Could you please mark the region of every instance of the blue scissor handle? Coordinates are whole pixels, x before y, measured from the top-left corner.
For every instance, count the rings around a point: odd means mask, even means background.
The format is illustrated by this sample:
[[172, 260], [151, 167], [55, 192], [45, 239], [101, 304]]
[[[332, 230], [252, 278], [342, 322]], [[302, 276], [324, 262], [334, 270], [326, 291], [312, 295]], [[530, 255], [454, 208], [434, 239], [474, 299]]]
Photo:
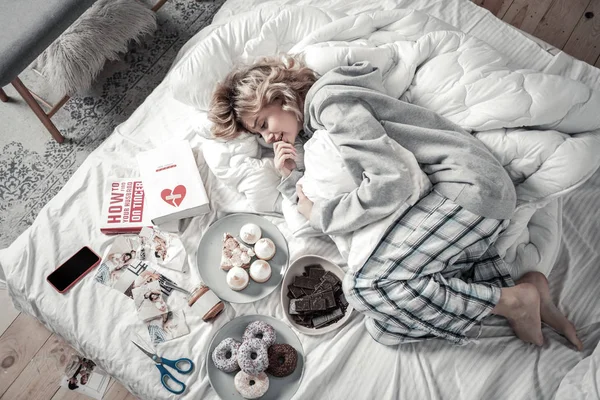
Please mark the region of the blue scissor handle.
[[185, 384], [175, 378], [163, 365], [159, 364], [155, 364], [161, 374], [161, 382], [166, 389], [172, 393], [178, 395], [184, 392], [186, 388]]
[[182, 374], [187, 374], [192, 371], [194, 367], [194, 363], [190, 359], [186, 358], [180, 358], [176, 360], [172, 360], [163, 358], [161, 358], [162, 363], [174, 369], [178, 372]]

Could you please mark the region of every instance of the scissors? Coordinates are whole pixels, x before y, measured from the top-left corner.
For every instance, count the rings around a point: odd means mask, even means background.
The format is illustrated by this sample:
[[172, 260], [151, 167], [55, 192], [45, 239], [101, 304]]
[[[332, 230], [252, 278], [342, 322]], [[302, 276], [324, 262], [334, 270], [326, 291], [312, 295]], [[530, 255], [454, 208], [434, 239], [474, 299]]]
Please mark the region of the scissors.
[[136, 343], [132, 341], [133, 344], [154, 361], [156, 366], [161, 374], [161, 382], [166, 389], [172, 393], [177, 395], [183, 393], [186, 389], [186, 385], [174, 377], [163, 365], [169, 366], [181, 374], [189, 374], [194, 368], [194, 363], [189, 358], [180, 358], [176, 360], [172, 360], [160, 357], [156, 353], [151, 353]]

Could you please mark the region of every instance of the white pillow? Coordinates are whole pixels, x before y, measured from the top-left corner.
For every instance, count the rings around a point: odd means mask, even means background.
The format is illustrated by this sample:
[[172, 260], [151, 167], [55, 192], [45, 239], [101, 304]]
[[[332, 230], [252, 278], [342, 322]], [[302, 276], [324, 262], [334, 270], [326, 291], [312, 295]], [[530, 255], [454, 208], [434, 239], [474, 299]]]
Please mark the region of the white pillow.
[[271, 56], [287, 52], [297, 43], [319, 28], [331, 22], [335, 14], [312, 7], [280, 6], [237, 15], [224, 25], [210, 28], [210, 34], [202, 32], [198, 35], [207, 35], [184, 53], [169, 74], [170, 84], [173, 97], [183, 103], [204, 111], [208, 110], [212, 93], [217, 82], [222, 80], [236, 64], [243, 62], [250, 63], [261, 56]]

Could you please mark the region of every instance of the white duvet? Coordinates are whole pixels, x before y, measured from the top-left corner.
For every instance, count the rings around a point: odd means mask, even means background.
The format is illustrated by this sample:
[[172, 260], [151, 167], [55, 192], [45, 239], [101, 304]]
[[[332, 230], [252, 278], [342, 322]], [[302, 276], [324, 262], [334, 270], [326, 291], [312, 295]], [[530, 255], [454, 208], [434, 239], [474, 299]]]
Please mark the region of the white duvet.
[[[502, 163], [517, 187], [518, 207], [511, 224], [498, 241], [499, 251], [512, 266], [515, 278], [530, 269], [548, 273], [554, 262], [560, 234], [556, 224], [558, 208], [555, 200], [584, 182], [600, 166], [600, 117], [600, 93], [577, 81], [532, 70], [512, 70], [507, 59], [486, 44], [418, 11], [398, 10], [344, 16], [310, 7], [268, 7], [249, 17], [237, 18], [226, 26], [219, 27], [180, 60], [177, 72], [182, 76], [193, 69], [201, 77], [192, 86], [182, 80], [172, 88], [176, 99], [202, 110], [207, 110], [215, 80], [221, 80], [235, 63], [252, 61], [261, 56], [287, 52], [303, 55], [309, 67], [322, 74], [337, 66], [367, 60], [382, 70], [385, 87], [389, 95], [433, 110], [476, 134]], [[244, 194], [254, 209], [265, 212], [265, 204], [272, 204], [278, 178], [269, 159], [263, 159], [252, 135], [230, 143], [208, 142], [202, 150], [213, 173], [229, 186]], [[214, 59], [211, 63], [203, 62], [209, 55]]]
[[[33, 316], [62, 337], [80, 353], [94, 360], [140, 399], [218, 399], [216, 392], [209, 386], [205, 362], [210, 338], [229, 320], [239, 315], [262, 314], [284, 319], [278, 291], [253, 304], [228, 304], [225, 313], [212, 324], [203, 323], [198, 316], [187, 316], [190, 334], [158, 346], [156, 350], [167, 358], [189, 356], [198, 366], [190, 376], [182, 377], [189, 388], [183, 397], [170, 396], [161, 386], [155, 366], [128, 341], [145, 334], [131, 299], [86, 277], [65, 295], [58, 294], [44, 281], [47, 274], [85, 244], [102, 254], [114, 239], [98, 232], [105, 183], [113, 177], [137, 176], [136, 154], [175, 139], [190, 139], [214, 211], [189, 221], [181, 237], [187, 252], [187, 274], [161, 268], [161, 272], [190, 290], [200, 280], [196, 250], [200, 239], [210, 224], [230, 212], [249, 212], [254, 207], [271, 210], [276, 208], [276, 196], [260, 197], [277, 179], [266, 151], [250, 136], [235, 142], [237, 157], [225, 158], [206, 149], [218, 149], [220, 145], [206, 138], [209, 126], [204, 112], [175, 99], [173, 93], [182, 94], [182, 84], [203, 94], [209, 93], [209, 80], [225, 73], [234, 60], [270, 42], [269, 51], [279, 51], [272, 39], [287, 24], [282, 48], [292, 48], [292, 38], [304, 39], [344, 17], [339, 13], [326, 13], [315, 10], [280, 10], [272, 6], [260, 15], [239, 16], [228, 26], [225, 20], [200, 32], [183, 50], [166, 78], [134, 113], [100, 147], [91, 154], [60, 192], [43, 208], [33, 224], [9, 248], [0, 250], [0, 264], [6, 276], [9, 293], [17, 308]], [[595, 160], [589, 160], [587, 147], [571, 165], [574, 175], [569, 183], [564, 168], [548, 168], [546, 176], [556, 174], [559, 182], [552, 188], [544, 178], [537, 184], [530, 177], [538, 176], [534, 166], [519, 179], [523, 202], [533, 216], [518, 229], [520, 246], [508, 246], [517, 261], [539, 251], [542, 263], [556, 256], [543, 246], [561, 248], [551, 277], [551, 293], [575, 324], [586, 348], [581, 354], [573, 350], [563, 338], [543, 327], [546, 343], [542, 349], [529, 346], [515, 338], [505, 320], [488, 318], [476, 343], [458, 347], [436, 340], [394, 348], [377, 344], [367, 335], [361, 315], [354, 314], [342, 329], [322, 336], [298, 335], [305, 354], [305, 371], [296, 399], [380, 399], [425, 398], [430, 399], [539, 398], [570, 398], [598, 397], [598, 351], [594, 351], [600, 339], [600, 304], [597, 297], [600, 229], [600, 208], [596, 205], [600, 190], [600, 177], [598, 173], [572, 193], [566, 195], [563, 220], [561, 202], [550, 199], [586, 178], [585, 169], [593, 172]], [[548, 130], [502, 133], [502, 128], [489, 131], [489, 148], [498, 148], [493, 141], [513, 143], [515, 162], [507, 157], [505, 164], [518, 168], [520, 162], [532, 166], [528, 152], [539, 149], [535, 144], [521, 145], [528, 139], [554, 137], [553, 145], [545, 145], [547, 157], [539, 158], [540, 172], [551, 160], [560, 166], [561, 159], [550, 156], [583, 141], [590, 147], [598, 146], [589, 139], [596, 134], [558, 134]], [[292, 260], [303, 254], [318, 254], [343, 265], [344, 261], [329, 239], [293, 236], [286, 221], [277, 215], [267, 216], [286, 235]], [[414, 27], [414, 40], [448, 27], [437, 20], [404, 10], [406, 28]], [[440, 2], [415, 0], [414, 4], [441, 6], [450, 20], [468, 10], [473, 29], [483, 17], [458, 0]], [[372, 7], [392, 7], [402, 0], [385, 0], [377, 4], [356, 0], [348, 0], [343, 3]], [[542, 50], [524, 61], [544, 68], [549, 62]], [[406, 94], [416, 94], [421, 81], [419, 68]], [[511, 46], [521, 49], [531, 45], [526, 39], [513, 37]], [[232, 168], [249, 155], [253, 157], [247, 169]], [[582, 112], [581, 120], [597, 118], [597, 110]], [[600, 74], [589, 74], [581, 78], [597, 83]], [[578, 87], [571, 82], [567, 101]], [[555, 232], [565, 231], [561, 245]], [[235, 183], [232, 187], [216, 176]], [[253, 173], [262, 167], [264, 175]], [[258, 206], [252, 199], [264, 199]], [[532, 256], [532, 266], [540, 262]], [[244, 6], [255, 4], [244, 0]]]

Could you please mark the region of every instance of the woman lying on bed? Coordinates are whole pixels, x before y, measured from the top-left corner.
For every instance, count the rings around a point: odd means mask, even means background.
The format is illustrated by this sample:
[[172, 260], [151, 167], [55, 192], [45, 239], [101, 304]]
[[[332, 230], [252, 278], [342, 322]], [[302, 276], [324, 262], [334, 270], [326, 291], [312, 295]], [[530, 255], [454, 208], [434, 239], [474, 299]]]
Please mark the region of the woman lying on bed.
[[[551, 301], [546, 278], [541, 273], [529, 273], [514, 283], [504, 262], [496, 252], [494, 243], [513, 214], [516, 198], [514, 186], [505, 170], [481, 142], [456, 125], [429, 110], [400, 101], [385, 94], [380, 71], [366, 62], [334, 69], [317, 80], [313, 71], [292, 58], [263, 59], [251, 66], [242, 66], [231, 72], [215, 91], [209, 114], [215, 137], [233, 138], [245, 131], [260, 135], [274, 147], [276, 167], [283, 178], [277, 189], [289, 200], [295, 203], [314, 229], [330, 235], [352, 234], [352, 246], [343, 288], [349, 303], [367, 316], [366, 327], [375, 340], [389, 345], [435, 337], [461, 343], [467, 342], [466, 332], [485, 317], [494, 314], [506, 317], [519, 339], [542, 346], [541, 321], [545, 322], [564, 335], [580, 350], [582, 345], [573, 326]], [[345, 167], [339, 174], [349, 174], [355, 185], [354, 190], [328, 198], [307, 198], [298, 182], [302, 176], [295, 163], [296, 151], [293, 145], [302, 129], [309, 138], [317, 129], [326, 131]]]

